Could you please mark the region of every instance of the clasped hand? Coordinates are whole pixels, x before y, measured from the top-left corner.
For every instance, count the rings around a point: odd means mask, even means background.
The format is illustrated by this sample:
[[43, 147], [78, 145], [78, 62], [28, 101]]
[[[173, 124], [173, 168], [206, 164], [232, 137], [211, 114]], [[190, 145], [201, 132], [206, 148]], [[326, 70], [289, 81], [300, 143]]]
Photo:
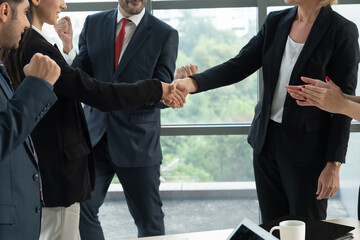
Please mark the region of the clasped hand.
[[186, 102], [186, 98], [188, 93], [195, 92], [197, 88], [195, 81], [191, 78], [188, 77], [198, 72], [198, 66], [190, 64], [189, 66], [184, 66], [178, 69], [176, 73], [175, 80], [170, 84], [163, 83], [163, 94], [161, 102], [168, 106], [172, 108], [179, 108], [183, 107], [184, 103]]
[[73, 36], [73, 32], [71, 20], [68, 16], [61, 18], [54, 27], [57, 33], [63, 44], [63, 49], [64, 53], [68, 54], [71, 50], [73, 47], [73, 42], [72, 44]]
[[341, 90], [331, 79], [327, 77], [326, 82], [316, 79], [309, 78], [305, 77], [301, 77], [302, 81], [304, 81], [308, 85], [294, 86], [287, 86], [287, 91], [296, 101], [299, 106], [315, 106], [325, 111], [336, 113], [341, 113], [340, 111], [344, 105], [345, 98]]

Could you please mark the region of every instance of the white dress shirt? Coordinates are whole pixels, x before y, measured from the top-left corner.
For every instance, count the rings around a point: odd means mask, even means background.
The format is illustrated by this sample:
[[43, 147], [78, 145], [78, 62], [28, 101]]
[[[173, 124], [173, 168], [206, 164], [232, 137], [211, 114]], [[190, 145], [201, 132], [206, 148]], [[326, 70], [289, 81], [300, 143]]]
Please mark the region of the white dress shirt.
[[32, 29], [39, 33], [44, 39], [45, 37], [45, 41], [46, 40], [52, 45], [56, 44], [52, 41], [51, 40], [51, 39], [46, 36], [42, 31], [38, 29], [33, 25], [32, 24]]
[[[130, 18], [126, 18], [132, 21], [125, 26], [125, 35], [123, 44], [121, 52], [119, 59], [119, 63], [123, 55], [123, 54], [127, 47], [136, 29], [143, 17], [145, 13], [145, 7], [140, 13], [129, 17]], [[120, 11], [120, 6], [118, 6], [118, 10], [117, 21], [115, 37], [114, 42], [114, 46], [115, 44], [116, 38], [118, 35], [120, 31], [122, 25], [121, 20], [123, 18], [125, 18]]]
[[303, 43], [297, 43], [288, 36], [288, 37], [283, 55], [279, 73], [279, 76], [273, 98], [270, 119], [276, 122], [282, 123], [283, 109], [287, 92], [285, 86], [289, 85], [291, 74], [304, 45]]
[[[74, 48], [72, 48], [72, 50], [67, 54], [60, 50], [59, 50], [68, 64], [71, 65], [76, 56], [76, 52]], [[42, 37], [52, 45], [55, 45], [55, 43], [49, 38], [40, 30], [38, 29], [33, 25], [32, 24], [32, 29], [39, 33]]]

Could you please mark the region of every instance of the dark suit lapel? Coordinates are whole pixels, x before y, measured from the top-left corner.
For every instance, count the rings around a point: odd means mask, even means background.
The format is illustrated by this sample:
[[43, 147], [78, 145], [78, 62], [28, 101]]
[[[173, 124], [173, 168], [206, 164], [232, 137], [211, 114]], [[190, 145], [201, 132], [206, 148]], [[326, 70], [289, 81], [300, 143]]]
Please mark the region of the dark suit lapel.
[[[13, 94], [6, 85], [6, 84], [2, 78], [4, 78], [4, 77], [1, 73], [0, 76], [0, 86], [2, 90], [8, 99], [9, 101], [12, 98]], [[25, 146], [27, 147], [31, 154], [32, 154], [32, 148], [28, 138], [26, 138], [25, 142]], [[35, 164], [37, 167], [36, 161], [35, 163], [35, 159], [33, 159]]]
[[8, 87], [4, 81], [3, 77], [4, 79], [4, 77], [1, 73], [0, 76], [0, 85], [2, 89], [2, 90], [8, 99], [10, 99], [11, 98], [13, 94], [10, 91]]
[[123, 70], [124, 70], [126, 66], [135, 55], [137, 52], [142, 46], [146, 40], [150, 35], [151, 31], [151, 17], [150, 13], [146, 10], [143, 18], [137, 27], [132, 38], [129, 43], [121, 59], [118, 67], [115, 73], [116, 76], [120, 75]]
[[38, 167], [38, 164], [33, 156], [34, 156], [33, 148], [30, 142], [30, 140], [28, 136], [25, 140], [25, 145], [26, 145], [28, 149], [27, 149], [32, 156], [32, 159], [35, 166]]
[[272, 51], [273, 51], [273, 65], [272, 72], [271, 77], [272, 75], [271, 88], [271, 96], [273, 96], [277, 83], [279, 75], [279, 72], [284, 51], [288, 36], [292, 26], [292, 24], [297, 12], [297, 7], [293, 7], [295, 8], [290, 9], [288, 13], [279, 21], [273, 41], [273, 45], [274, 47]]
[[105, 18], [104, 22], [103, 23], [102, 37], [103, 41], [102, 46], [106, 46], [103, 48], [105, 51], [105, 58], [107, 62], [103, 65], [110, 69], [106, 72], [114, 72], [114, 54], [116, 26], [117, 20], [117, 9], [115, 9], [109, 13]]
[[333, 12], [330, 6], [322, 8], [312, 27], [308, 37], [303, 48], [293, 69], [290, 80], [290, 85], [295, 85], [301, 76], [299, 76], [302, 70], [323, 37], [327, 30], [330, 25], [331, 21], [329, 17]]
[[57, 45], [58, 44], [51, 45], [53, 44], [47, 41], [41, 34], [36, 31], [32, 29], [31, 30], [31, 39], [37, 42], [37, 44], [41, 46], [44, 49], [52, 49], [53, 51], [54, 47], [58, 53], [57, 57], [60, 57], [65, 63], [66, 61], [63, 56], [60, 50]]

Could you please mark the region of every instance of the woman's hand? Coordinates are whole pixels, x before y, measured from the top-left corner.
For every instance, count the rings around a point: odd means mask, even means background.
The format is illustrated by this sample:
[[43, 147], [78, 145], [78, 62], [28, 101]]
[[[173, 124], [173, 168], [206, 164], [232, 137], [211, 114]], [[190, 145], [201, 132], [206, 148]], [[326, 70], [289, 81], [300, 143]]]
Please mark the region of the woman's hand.
[[339, 187], [339, 175], [340, 167], [335, 166], [334, 164], [329, 162], [325, 167], [321, 173], [318, 180], [318, 185], [316, 195], [318, 195], [317, 199], [319, 200], [323, 199], [327, 199], [333, 196], [337, 191]]
[[[306, 82], [309, 86], [313, 86], [321, 88], [330, 89], [330, 86], [326, 83], [322, 81], [321, 80], [304, 77], [301, 77], [301, 79], [305, 84]], [[289, 86], [291, 85], [287, 86], [286, 87], [287, 91], [294, 99], [301, 100], [305, 100], [303, 96], [301, 95], [299, 95], [299, 87], [306, 86], [308, 85], [293, 86], [295, 85]]]
[[296, 100], [297, 104], [301, 106], [315, 106], [325, 111], [336, 113], [342, 113], [343, 108], [346, 104], [346, 99], [340, 88], [333, 82], [328, 78], [326, 78], [327, 84], [330, 88], [325, 88], [309, 85], [298, 87], [298, 91], [296, 95], [300, 96], [304, 101]]
[[56, 29], [55, 30], [62, 41], [63, 45], [63, 49], [64, 53], [68, 54], [72, 49], [73, 47], [72, 38], [73, 40], [73, 35], [72, 24], [70, 18], [66, 16], [66, 17], [61, 18], [54, 27]]
[[196, 65], [191, 64], [188, 66], [183, 66], [177, 69], [175, 77], [175, 79], [182, 79], [195, 74], [198, 72], [198, 66]]

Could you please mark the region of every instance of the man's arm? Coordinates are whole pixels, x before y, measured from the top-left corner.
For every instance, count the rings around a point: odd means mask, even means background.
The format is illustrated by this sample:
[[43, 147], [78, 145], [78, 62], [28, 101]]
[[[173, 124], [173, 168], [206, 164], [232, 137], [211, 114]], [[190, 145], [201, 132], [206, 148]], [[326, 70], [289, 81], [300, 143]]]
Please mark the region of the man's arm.
[[[178, 44], [179, 40], [178, 33], [176, 30], [171, 30], [173, 31], [170, 31], [163, 45], [160, 56], [154, 71], [154, 75], [153, 78], [155, 78], [167, 83], [171, 83], [173, 81], [177, 56], [178, 50]], [[163, 104], [161, 103], [157, 103], [155, 107], [162, 108], [167, 107]]]
[[[27, 76], [10, 100], [6, 104], [1, 102], [4, 110], [0, 112], [0, 161], [4, 159], [15, 149], [24, 142], [33, 129], [55, 102], [57, 99], [51, 88], [46, 84], [48, 83], [52, 85], [55, 83], [60, 73], [60, 69], [53, 61], [46, 57], [37, 54], [28, 65], [25, 66], [24, 71]], [[6, 101], [4, 96], [0, 96], [2, 101]]]

